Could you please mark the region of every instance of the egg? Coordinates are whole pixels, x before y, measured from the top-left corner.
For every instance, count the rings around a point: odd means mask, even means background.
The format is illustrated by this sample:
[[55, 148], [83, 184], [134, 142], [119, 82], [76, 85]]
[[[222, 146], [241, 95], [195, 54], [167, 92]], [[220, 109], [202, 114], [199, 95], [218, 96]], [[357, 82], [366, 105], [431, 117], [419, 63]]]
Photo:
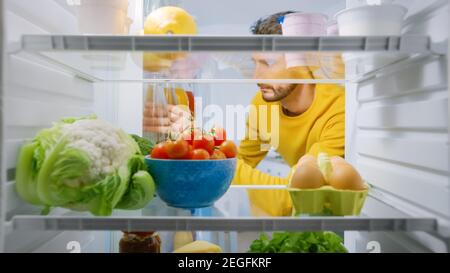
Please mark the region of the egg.
[[317, 164], [317, 162], [316, 157], [315, 157], [312, 155], [307, 154], [300, 158], [299, 162], [298, 160], [298, 165], [300, 166], [304, 164]]
[[345, 160], [345, 159], [339, 156], [334, 156], [330, 158], [330, 160], [332, 164], [332, 165], [339, 164], [348, 164]]
[[321, 172], [324, 177], [326, 184], [329, 181], [332, 170], [332, 165], [329, 157], [328, 154], [324, 153], [319, 153], [318, 157], [317, 158], [317, 165]]
[[364, 183], [360, 175], [353, 166], [347, 163], [343, 164], [339, 163], [337, 164], [333, 164], [333, 170], [328, 181], [329, 185], [337, 189], [348, 190], [363, 190], [366, 188]]
[[320, 170], [315, 166], [311, 164], [303, 164], [298, 166], [296, 170], [292, 176], [290, 183], [290, 187], [294, 188], [303, 189], [314, 189], [319, 188], [325, 185], [325, 181], [323, 176]]

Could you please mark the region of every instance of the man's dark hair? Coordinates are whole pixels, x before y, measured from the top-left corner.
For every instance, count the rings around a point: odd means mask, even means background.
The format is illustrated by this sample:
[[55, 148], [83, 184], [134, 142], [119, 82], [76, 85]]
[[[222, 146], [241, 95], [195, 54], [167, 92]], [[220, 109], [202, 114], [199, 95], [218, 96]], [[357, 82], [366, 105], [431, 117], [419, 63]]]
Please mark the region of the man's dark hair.
[[260, 35], [281, 35], [282, 31], [280, 22], [286, 14], [294, 13], [294, 11], [283, 11], [285, 12], [280, 12], [258, 19], [253, 25], [250, 29], [253, 34]]

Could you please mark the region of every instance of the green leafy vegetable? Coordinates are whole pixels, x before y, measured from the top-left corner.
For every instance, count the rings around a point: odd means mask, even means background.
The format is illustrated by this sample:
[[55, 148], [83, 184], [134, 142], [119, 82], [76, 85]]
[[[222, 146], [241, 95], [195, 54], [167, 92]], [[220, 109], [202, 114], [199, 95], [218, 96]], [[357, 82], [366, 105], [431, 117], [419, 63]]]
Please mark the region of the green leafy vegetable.
[[19, 195], [28, 202], [45, 207], [42, 213], [47, 213], [50, 207], [64, 207], [80, 211], [89, 211], [95, 215], [110, 215], [115, 208], [126, 209], [138, 209], [144, 207], [153, 197], [155, 186], [152, 177], [148, 174], [143, 155], [140, 152], [138, 145], [129, 135], [105, 122], [92, 117], [78, 119], [70, 118], [62, 120], [49, 129], [45, 129], [38, 133], [33, 140], [24, 144], [19, 154], [16, 172], [16, 188]]
[[145, 156], [151, 153], [152, 148], [153, 150], [154, 145], [151, 141], [147, 139], [134, 134], [131, 134], [131, 136], [136, 142], [137, 143], [142, 154]]
[[343, 244], [342, 238], [333, 232], [274, 232], [271, 241], [265, 233], [260, 234], [259, 239], [253, 241], [248, 252], [255, 253], [346, 253], [347, 251]]
[[[132, 171], [132, 174], [130, 178], [130, 184], [127, 191], [123, 196], [119, 203], [117, 204], [116, 208], [121, 209], [138, 209], [143, 207], [147, 204], [147, 200], [152, 199], [155, 193], [156, 188], [153, 179], [147, 171], [143, 171], [147, 168], [142, 156], [136, 156], [129, 161], [129, 167]], [[148, 183], [148, 181], [152, 181], [152, 183]]]

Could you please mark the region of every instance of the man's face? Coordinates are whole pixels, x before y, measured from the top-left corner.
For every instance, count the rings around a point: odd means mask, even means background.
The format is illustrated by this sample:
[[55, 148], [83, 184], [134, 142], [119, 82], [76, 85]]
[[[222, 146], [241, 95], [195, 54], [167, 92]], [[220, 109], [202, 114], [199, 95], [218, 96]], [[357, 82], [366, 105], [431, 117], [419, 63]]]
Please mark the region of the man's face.
[[[291, 78], [291, 73], [286, 67], [285, 59], [283, 54], [273, 53], [254, 53], [252, 57], [255, 64], [254, 79], [287, 79]], [[272, 102], [279, 101], [287, 97], [295, 88], [297, 84], [274, 84], [258, 83], [262, 94], [263, 99], [268, 102]]]

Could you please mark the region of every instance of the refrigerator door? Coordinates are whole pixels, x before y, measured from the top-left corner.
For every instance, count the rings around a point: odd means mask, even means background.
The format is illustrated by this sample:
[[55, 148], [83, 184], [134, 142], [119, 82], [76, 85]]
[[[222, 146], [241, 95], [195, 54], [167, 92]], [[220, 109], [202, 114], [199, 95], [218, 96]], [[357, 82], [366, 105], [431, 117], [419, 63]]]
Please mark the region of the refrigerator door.
[[[367, 180], [373, 185], [376, 196], [398, 208], [408, 212], [412, 215], [432, 216], [438, 218], [441, 232], [435, 236], [449, 237], [450, 209], [449, 113], [448, 64], [448, 55], [426, 54], [406, 57], [400, 60], [394, 58], [378, 68], [372, 67], [368, 60], [362, 60], [360, 75], [355, 81], [346, 84], [346, 159], [356, 166]], [[397, 1], [409, 9], [408, 16], [403, 27], [403, 33], [429, 35], [433, 43], [447, 46], [449, 31], [439, 26], [448, 25], [448, 1]], [[400, 236], [385, 233], [357, 234], [348, 233], [346, 239], [357, 238], [356, 251], [367, 251], [366, 246], [368, 242], [379, 242], [382, 252], [449, 251], [448, 239], [441, 241], [428, 234], [411, 233]], [[347, 73], [354, 73], [356, 69], [351, 72], [351, 67], [347, 65]], [[376, 207], [368, 208], [369, 215], [371, 210], [377, 211]]]
[[[15, 46], [24, 33], [44, 34], [53, 33], [78, 33], [74, 14], [64, 1], [45, 0], [41, 1], [7, 0], [0, 3], [3, 7], [0, 13], [3, 28], [0, 32], [2, 43], [2, 70], [3, 82], [1, 90], [1, 142], [1, 168], [2, 172], [0, 192], [0, 216], [1, 228], [0, 251], [15, 252], [31, 252], [35, 251], [44, 252], [68, 252], [77, 250], [77, 246], [69, 242], [76, 241], [80, 242], [82, 249], [86, 248], [94, 252], [103, 252], [105, 247], [103, 233], [96, 237], [94, 232], [75, 232], [55, 231], [33, 232], [13, 232], [11, 220], [14, 215], [39, 213], [39, 209], [24, 203], [17, 195], [15, 191], [14, 176], [18, 151], [21, 143], [34, 135], [42, 128], [50, 126], [55, 120], [55, 116], [77, 116], [93, 113], [94, 105], [94, 89], [92, 84], [78, 77], [62, 72], [53, 65], [31, 57], [15, 56], [10, 53], [16, 50]], [[61, 215], [67, 211], [55, 211], [54, 214]], [[42, 16], [43, 11], [49, 16]]]

